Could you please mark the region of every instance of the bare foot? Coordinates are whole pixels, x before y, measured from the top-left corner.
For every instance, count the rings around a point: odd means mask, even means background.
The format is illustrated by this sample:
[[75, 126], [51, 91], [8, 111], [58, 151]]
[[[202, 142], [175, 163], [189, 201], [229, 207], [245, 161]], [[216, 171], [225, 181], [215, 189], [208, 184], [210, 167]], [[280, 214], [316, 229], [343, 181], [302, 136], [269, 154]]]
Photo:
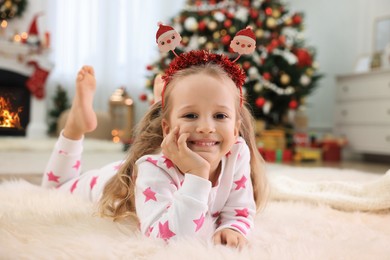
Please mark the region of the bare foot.
[[97, 125], [97, 121], [96, 114], [93, 109], [93, 99], [96, 89], [96, 81], [94, 73], [93, 67], [89, 66], [83, 66], [80, 70], [77, 76], [76, 83], [76, 91], [70, 111], [70, 112], [65, 125], [63, 135], [70, 139], [77, 140], [81, 139], [85, 133], [90, 132], [96, 129]]
[[155, 77], [153, 89], [154, 97], [154, 102], [157, 102], [161, 100], [162, 96], [162, 91], [164, 87], [164, 81], [162, 80], [162, 76], [163, 75], [159, 74]]

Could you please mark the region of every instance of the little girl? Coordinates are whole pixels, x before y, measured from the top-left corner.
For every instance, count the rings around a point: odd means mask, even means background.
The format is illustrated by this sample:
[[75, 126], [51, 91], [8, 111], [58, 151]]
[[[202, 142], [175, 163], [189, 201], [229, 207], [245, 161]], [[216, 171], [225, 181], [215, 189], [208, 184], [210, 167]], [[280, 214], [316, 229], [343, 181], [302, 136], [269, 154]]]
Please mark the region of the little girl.
[[97, 170], [90, 171], [79, 175], [83, 135], [95, 129], [97, 124], [96, 117], [92, 107], [92, 101], [96, 86], [93, 69], [87, 66], [83, 67], [78, 74], [76, 82], [76, 93], [68, 119], [56, 145], [44, 175], [42, 186], [55, 187], [84, 197], [99, 203], [102, 215], [112, 217], [115, 221], [133, 216], [139, 221], [141, 232], [147, 236], [168, 240], [189, 237], [211, 238], [215, 244], [225, 244], [232, 247], [241, 247], [247, 243], [247, 237], [253, 227], [256, 210], [264, 206], [266, 198], [266, 179], [262, 170], [263, 162], [256, 148], [253, 129], [253, 119], [243, 99], [241, 88], [245, 78], [244, 73], [240, 67], [223, 55], [215, 54], [205, 51], [192, 51], [176, 57], [163, 77], [164, 85], [160, 100], [154, 103], [137, 127], [134, 141], [124, 163], [116, 162]]

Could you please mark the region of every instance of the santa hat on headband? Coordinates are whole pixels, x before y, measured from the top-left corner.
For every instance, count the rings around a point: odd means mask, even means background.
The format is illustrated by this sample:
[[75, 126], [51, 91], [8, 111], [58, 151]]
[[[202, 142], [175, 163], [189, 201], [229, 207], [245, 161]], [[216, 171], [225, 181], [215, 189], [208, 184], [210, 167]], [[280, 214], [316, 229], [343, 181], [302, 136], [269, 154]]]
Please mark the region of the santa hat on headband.
[[170, 26], [164, 25], [160, 22], [158, 24], [159, 28], [156, 34], [156, 40], [157, 44], [159, 40], [161, 38], [159, 37], [164, 37], [166, 33], [170, 32], [175, 31], [174, 28]]
[[255, 44], [256, 40], [256, 37], [251, 27], [249, 26], [248, 26], [244, 29], [243, 29], [238, 32], [237, 31], [236, 38], [238, 35], [240, 39], [242, 36], [245, 40], [249, 41], [253, 41]]

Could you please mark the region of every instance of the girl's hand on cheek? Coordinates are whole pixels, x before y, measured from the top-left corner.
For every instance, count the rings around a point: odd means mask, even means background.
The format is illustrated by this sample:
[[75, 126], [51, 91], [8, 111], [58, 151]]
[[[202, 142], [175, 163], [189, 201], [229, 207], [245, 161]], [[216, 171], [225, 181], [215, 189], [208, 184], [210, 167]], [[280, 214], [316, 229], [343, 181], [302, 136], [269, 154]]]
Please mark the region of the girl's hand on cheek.
[[179, 127], [175, 127], [173, 130], [166, 135], [161, 145], [163, 154], [168, 158], [178, 167], [181, 172], [185, 173], [189, 173], [208, 179], [209, 177], [210, 166], [208, 162], [203, 158], [188, 148], [187, 144], [187, 140], [190, 135], [189, 133], [185, 133], [179, 134]]

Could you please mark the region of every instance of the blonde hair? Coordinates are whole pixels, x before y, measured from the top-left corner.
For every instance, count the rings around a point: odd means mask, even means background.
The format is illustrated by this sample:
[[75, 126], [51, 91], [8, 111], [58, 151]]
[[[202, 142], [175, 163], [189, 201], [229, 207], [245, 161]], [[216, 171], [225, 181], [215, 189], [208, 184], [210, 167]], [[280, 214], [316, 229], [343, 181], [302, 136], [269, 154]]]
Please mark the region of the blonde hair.
[[[135, 139], [129, 150], [127, 157], [116, 175], [111, 178], [104, 188], [103, 195], [100, 201], [100, 211], [103, 216], [111, 217], [115, 220], [120, 220], [129, 217], [137, 218], [135, 206], [135, 182], [138, 172], [135, 164], [138, 159], [144, 155], [158, 153], [163, 139], [163, 134], [161, 124], [163, 118], [168, 118], [169, 112], [171, 108], [169, 101], [170, 94], [175, 83], [189, 75], [205, 73], [218, 78], [228, 77], [228, 74], [218, 65], [212, 63], [202, 64], [203, 65], [194, 66], [178, 71], [166, 87], [164, 98], [164, 107], [161, 106], [161, 101], [154, 103], [137, 126], [134, 133]], [[254, 130], [254, 119], [246, 103], [240, 108], [240, 96], [237, 90], [237, 100], [236, 104], [237, 112], [237, 119], [241, 122], [239, 131], [249, 147], [251, 159], [250, 158], [251, 177], [253, 188], [255, 202], [258, 209], [262, 209], [265, 205], [268, 191], [266, 178], [264, 170], [264, 162], [257, 149], [256, 144]]]

